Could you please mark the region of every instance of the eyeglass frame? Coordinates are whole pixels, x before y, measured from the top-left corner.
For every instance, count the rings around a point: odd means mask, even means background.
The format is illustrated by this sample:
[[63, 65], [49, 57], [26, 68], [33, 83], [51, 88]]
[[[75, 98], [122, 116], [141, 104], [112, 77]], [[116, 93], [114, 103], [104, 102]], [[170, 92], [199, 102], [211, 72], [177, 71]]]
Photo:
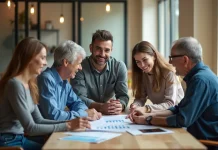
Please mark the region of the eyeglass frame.
[[169, 57], [169, 61], [172, 61], [172, 59], [178, 57], [182, 57], [186, 55], [170, 55], [172, 56], [167, 56]]

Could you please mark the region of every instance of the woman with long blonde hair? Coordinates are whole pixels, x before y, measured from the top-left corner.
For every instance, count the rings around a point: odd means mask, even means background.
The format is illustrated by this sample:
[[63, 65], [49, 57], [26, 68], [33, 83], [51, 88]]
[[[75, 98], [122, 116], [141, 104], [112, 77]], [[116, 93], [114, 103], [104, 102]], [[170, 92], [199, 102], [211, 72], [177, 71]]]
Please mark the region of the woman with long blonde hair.
[[[164, 59], [161, 55], [154, 47], [152, 44], [146, 41], [142, 41], [134, 46], [132, 53], [132, 85], [133, 95], [135, 98], [134, 102], [130, 106], [130, 110], [131, 112], [136, 109], [140, 109], [145, 112], [149, 112], [167, 109], [172, 106], [176, 105], [183, 98], [184, 94], [181, 84], [178, 79], [175, 73], [175, 68]], [[148, 105], [144, 105], [148, 98], [153, 104]]]
[[38, 143], [25, 137], [24, 132], [29, 136], [41, 136], [50, 134], [56, 131], [65, 131], [72, 130], [80, 128], [91, 128], [87, 118], [79, 118], [68, 121], [56, 121], [44, 119], [41, 115], [38, 109], [37, 105], [39, 97], [37, 84], [36, 83], [36, 76], [40, 74], [43, 68], [47, 64], [46, 57], [46, 46], [42, 43], [36, 39], [32, 38], [24, 38], [17, 46], [7, 69], [0, 81], [0, 147], [5, 146], [21, 146], [25, 150], [40, 150], [43, 144], [42, 143]]

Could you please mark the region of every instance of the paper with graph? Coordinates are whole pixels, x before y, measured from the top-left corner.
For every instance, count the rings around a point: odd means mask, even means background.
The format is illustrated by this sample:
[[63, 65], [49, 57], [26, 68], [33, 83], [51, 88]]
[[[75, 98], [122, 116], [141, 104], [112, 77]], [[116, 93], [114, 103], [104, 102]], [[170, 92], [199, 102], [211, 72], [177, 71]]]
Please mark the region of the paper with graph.
[[103, 116], [100, 120], [94, 121], [91, 122], [91, 130], [109, 131], [118, 132], [124, 132], [133, 130], [148, 129], [152, 129], [157, 127], [146, 125], [140, 125], [134, 124], [128, 119], [126, 119], [126, 115], [112, 115], [110, 116]]

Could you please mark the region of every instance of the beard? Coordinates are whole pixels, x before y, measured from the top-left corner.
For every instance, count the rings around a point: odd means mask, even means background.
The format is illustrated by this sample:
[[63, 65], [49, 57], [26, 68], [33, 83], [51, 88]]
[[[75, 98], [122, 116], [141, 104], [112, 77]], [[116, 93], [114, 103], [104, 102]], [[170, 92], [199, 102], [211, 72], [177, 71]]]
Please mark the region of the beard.
[[[99, 55], [93, 56], [92, 54], [91, 57], [95, 64], [101, 65], [105, 65], [109, 60], [109, 58], [107, 57], [103, 57]], [[97, 59], [99, 58], [102, 58], [106, 61], [102, 62], [101, 62]]]

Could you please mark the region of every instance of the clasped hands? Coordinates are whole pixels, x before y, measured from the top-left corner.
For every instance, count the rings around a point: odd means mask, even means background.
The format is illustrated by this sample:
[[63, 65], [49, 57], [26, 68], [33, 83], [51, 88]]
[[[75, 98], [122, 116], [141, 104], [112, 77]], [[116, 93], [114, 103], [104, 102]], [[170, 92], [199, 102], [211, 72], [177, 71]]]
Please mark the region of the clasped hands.
[[122, 109], [122, 104], [121, 104], [119, 99], [111, 99], [109, 100], [101, 106], [100, 110], [103, 114], [112, 115], [117, 115], [121, 113], [123, 108]]
[[132, 103], [130, 106], [130, 114], [126, 116], [128, 117], [125, 118], [129, 118], [133, 123], [140, 124], [146, 124], [145, 119], [146, 118], [152, 114], [150, 113], [145, 113], [145, 108], [143, 107], [141, 107], [136, 104]]

